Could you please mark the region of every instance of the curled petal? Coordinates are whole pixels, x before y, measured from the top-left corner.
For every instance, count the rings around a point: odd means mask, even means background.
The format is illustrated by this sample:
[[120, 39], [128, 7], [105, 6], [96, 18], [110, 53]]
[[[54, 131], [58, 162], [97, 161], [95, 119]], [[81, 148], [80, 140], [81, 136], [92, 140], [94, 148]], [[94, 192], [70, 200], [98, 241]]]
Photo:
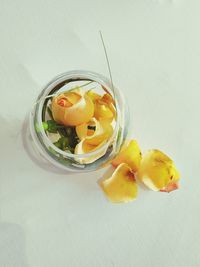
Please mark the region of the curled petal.
[[98, 102], [100, 101], [96, 101], [95, 104], [94, 114], [95, 118], [99, 120], [102, 119], [107, 119], [111, 120], [115, 117], [114, 116], [113, 112], [107, 104], [103, 104]]
[[85, 94], [81, 93], [81, 91], [77, 89], [75, 89], [68, 92], [61, 93], [60, 95], [53, 97], [52, 104], [52, 114], [55, 121], [61, 124], [68, 126], [74, 126], [87, 122], [93, 117], [94, 111], [94, 105], [91, 99]]
[[118, 155], [116, 156], [112, 162], [113, 167], [117, 167], [119, 164], [124, 163], [128, 164], [133, 171], [133, 172], [137, 172], [139, 168], [142, 157], [142, 156], [138, 143], [135, 141], [136, 140], [126, 141]]
[[95, 102], [97, 100], [101, 99], [101, 95], [100, 95], [96, 93], [92, 90], [90, 90], [86, 93], [87, 95], [88, 96], [89, 96], [92, 101]]
[[113, 128], [110, 123], [109, 121], [104, 120], [98, 121], [94, 118], [93, 118], [87, 123], [85, 123], [80, 125], [76, 127], [76, 132], [80, 140], [85, 139], [86, 139], [87, 143], [96, 146], [98, 145], [105, 140], [109, 139], [113, 133]]
[[[75, 150], [75, 154], [79, 155], [89, 153], [99, 149], [101, 147], [107, 142], [105, 141], [104, 141], [98, 145], [97, 146], [86, 143], [88, 142], [84, 139], [76, 145]], [[87, 157], [80, 159], [78, 159], [76, 160], [82, 164], [87, 164], [91, 163], [95, 161], [101, 157], [106, 153], [106, 148], [100, 152], [95, 154], [95, 155], [88, 157]]]
[[161, 189], [160, 192], [168, 192], [168, 193], [172, 191], [177, 190], [179, 187], [179, 183], [177, 182], [172, 183], [168, 184], [165, 188]]
[[105, 140], [107, 140], [112, 136], [113, 132], [113, 128], [110, 123], [110, 122], [105, 120], [101, 120], [98, 125], [98, 126], [95, 131], [93, 135], [87, 137], [86, 139], [88, 143], [89, 144], [98, 146], [96, 145], [98, 145]]
[[138, 192], [138, 188], [135, 179], [134, 175], [130, 168], [127, 164], [123, 163], [116, 168], [111, 177], [101, 182], [101, 186], [108, 199], [112, 202], [116, 203], [119, 202], [129, 202], [134, 200], [137, 196]]
[[94, 118], [91, 119], [91, 120], [85, 123], [81, 124], [77, 126], [76, 127], [76, 132], [80, 140], [81, 140], [89, 136], [92, 136], [99, 131], [100, 125], [98, 121]]
[[[87, 123], [80, 125], [76, 127], [76, 131], [78, 136], [81, 141], [76, 147], [75, 152], [75, 154], [83, 154], [91, 152], [97, 150], [106, 143], [113, 133], [113, 128], [109, 122], [107, 121], [98, 121], [94, 118], [88, 123]], [[88, 159], [89, 158], [84, 158], [82, 162], [89, 163], [94, 161], [104, 155], [106, 151], [106, 149], [96, 155]], [[88, 125], [91, 129], [88, 130]]]
[[173, 190], [178, 188], [178, 184], [176, 183], [180, 180], [180, 175], [176, 168], [176, 167], [173, 161], [166, 155], [162, 152], [158, 150], [150, 150], [145, 153], [145, 154], [141, 162], [141, 165], [138, 174], [138, 178], [149, 188], [155, 191], [164, 191], [169, 192]]
[[112, 96], [110, 94], [106, 93], [106, 95], [105, 93], [101, 99], [102, 102], [109, 104], [114, 104], [114, 100]]
[[93, 102], [95, 107], [94, 108], [94, 115], [97, 120], [106, 119], [111, 121], [116, 118], [116, 114], [115, 103], [113, 97], [108, 93], [106, 93], [102, 96], [96, 93], [92, 90], [88, 90], [87, 94]]

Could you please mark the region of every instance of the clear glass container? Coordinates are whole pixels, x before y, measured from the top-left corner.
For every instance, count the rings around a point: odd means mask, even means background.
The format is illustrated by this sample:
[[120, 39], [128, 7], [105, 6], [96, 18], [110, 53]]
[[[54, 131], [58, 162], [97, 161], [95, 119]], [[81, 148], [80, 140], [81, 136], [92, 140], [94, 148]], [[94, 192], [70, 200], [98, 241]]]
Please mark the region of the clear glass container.
[[[84, 172], [96, 170], [104, 166], [118, 153], [123, 142], [127, 135], [127, 131], [129, 123], [129, 114], [127, 105], [121, 92], [116, 87], [113, 94], [112, 87], [110, 81], [105, 77], [97, 73], [89, 71], [77, 70], [66, 72], [56, 77], [45, 86], [38, 97], [30, 114], [30, 129], [32, 138], [40, 153], [51, 163], [60, 168], [70, 171]], [[108, 90], [115, 100], [116, 112], [117, 112], [116, 121], [113, 134], [107, 142], [98, 149], [92, 152], [83, 154], [75, 154], [69, 153], [60, 149], [56, 146], [53, 143], [48, 137], [43, 127], [43, 122], [46, 116], [46, 107], [51, 95], [64, 91], [70, 90], [73, 86], [80, 86], [81, 83], [86, 83], [92, 81], [99, 84]], [[93, 158], [97, 158], [94, 162], [86, 164], [87, 160]]]

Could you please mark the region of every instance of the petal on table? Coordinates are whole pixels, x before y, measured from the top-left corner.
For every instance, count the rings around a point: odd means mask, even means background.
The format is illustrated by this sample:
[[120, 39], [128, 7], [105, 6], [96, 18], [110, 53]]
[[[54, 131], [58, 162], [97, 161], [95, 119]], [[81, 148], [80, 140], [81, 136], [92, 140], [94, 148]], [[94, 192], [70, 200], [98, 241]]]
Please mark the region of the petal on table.
[[172, 187], [178, 187], [177, 184], [180, 178], [180, 175], [174, 163], [167, 155], [162, 152], [158, 150], [150, 150], [145, 153], [141, 162], [140, 168], [138, 172], [138, 178], [149, 188], [155, 191], [161, 191], [168, 190], [168, 192], [172, 191]]
[[136, 183], [134, 175], [130, 168], [127, 164], [123, 163], [122, 162], [115, 170], [111, 176], [100, 183], [101, 186], [104, 192], [109, 200], [114, 203], [124, 202], [128, 202], [132, 201], [137, 197], [138, 191], [138, 187]]
[[168, 192], [168, 193], [175, 190], [179, 189], [179, 183], [177, 182], [172, 183], [168, 184], [165, 188], [161, 189], [160, 192]]
[[139, 168], [142, 157], [141, 151], [139, 146], [137, 142], [134, 140], [130, 140], [132, 141], [126, 141], [118, 155], [116, 156], [112, 162], [113, 167], [117, 167], [119, 164], [124, 163], [128, 164], [130, 168], [131, 168], [133, 172], [137, 172]]

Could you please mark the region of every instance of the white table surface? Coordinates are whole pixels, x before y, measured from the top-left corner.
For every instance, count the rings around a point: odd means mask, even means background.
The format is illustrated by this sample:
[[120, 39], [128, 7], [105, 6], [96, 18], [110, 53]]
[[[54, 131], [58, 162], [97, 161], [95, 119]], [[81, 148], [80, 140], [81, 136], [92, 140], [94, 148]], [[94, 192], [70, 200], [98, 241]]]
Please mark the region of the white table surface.
[[[102, 0], [24, 1], [0, 0], [0, 150], [0, 267], [7, 267], [161, 267], [200, 267], [200, 158], [199, 154], [200, 148], [199, 106], [200, 98], [200, 43], [199, 32], [200, 18], [199, 13], [200, 1], [168, 0], [138, 0], [110, 1]], [[55, 170], [31, 156], [25, 143], [26, 117], [42, 86], [57, 74], [74, 69], [89, 69], [108, 76], [104, 55], [98, 32], [99, 28], [103, 32], [109, 55], [115, 84], [123, 91], [130, 105], [131, 121], [130, 135], [138, 140], [143, 150], [157, 147], [169, 154], [175, 161], [182, 174], [181, 190], [169, 194], [140, 190], [138, 199], [133, 203], [114, 205], [109, 203], [98, 186], [97, 181], [106, 170], [102, 170], [88, 174], [66, 174]]]

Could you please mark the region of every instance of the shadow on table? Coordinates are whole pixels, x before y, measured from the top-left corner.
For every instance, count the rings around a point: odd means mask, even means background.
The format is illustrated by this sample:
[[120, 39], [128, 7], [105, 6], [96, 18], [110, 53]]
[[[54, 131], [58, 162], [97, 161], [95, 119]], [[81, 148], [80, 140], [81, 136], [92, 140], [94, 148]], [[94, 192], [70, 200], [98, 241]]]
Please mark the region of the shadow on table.
[[27, 257], [26, 256], [26, 243], [25, 234], [23, 228], [17, 224], [9, 223], [7, 223], [3, 222], [5, 223], [0, 223], [0, 266], [7, 266], [24, 267], [28, 267]]
[[37, 150], [31, 136], [29, 126], [29, 116], [27, 115], [23, 123], [21, 131], [21, 134], [23, 146], [26, 152], [29, 157], [35, 164], [41, 168], [46, 170], [47, 171], [52, 172], [57, 174], [61, 174], [65, 175], [70, 174], [70, 175], [74, 174], [73, 172], [69, 172], [66, 170], [62, 170], [53, 165], [47, 161], [45, 159]]

